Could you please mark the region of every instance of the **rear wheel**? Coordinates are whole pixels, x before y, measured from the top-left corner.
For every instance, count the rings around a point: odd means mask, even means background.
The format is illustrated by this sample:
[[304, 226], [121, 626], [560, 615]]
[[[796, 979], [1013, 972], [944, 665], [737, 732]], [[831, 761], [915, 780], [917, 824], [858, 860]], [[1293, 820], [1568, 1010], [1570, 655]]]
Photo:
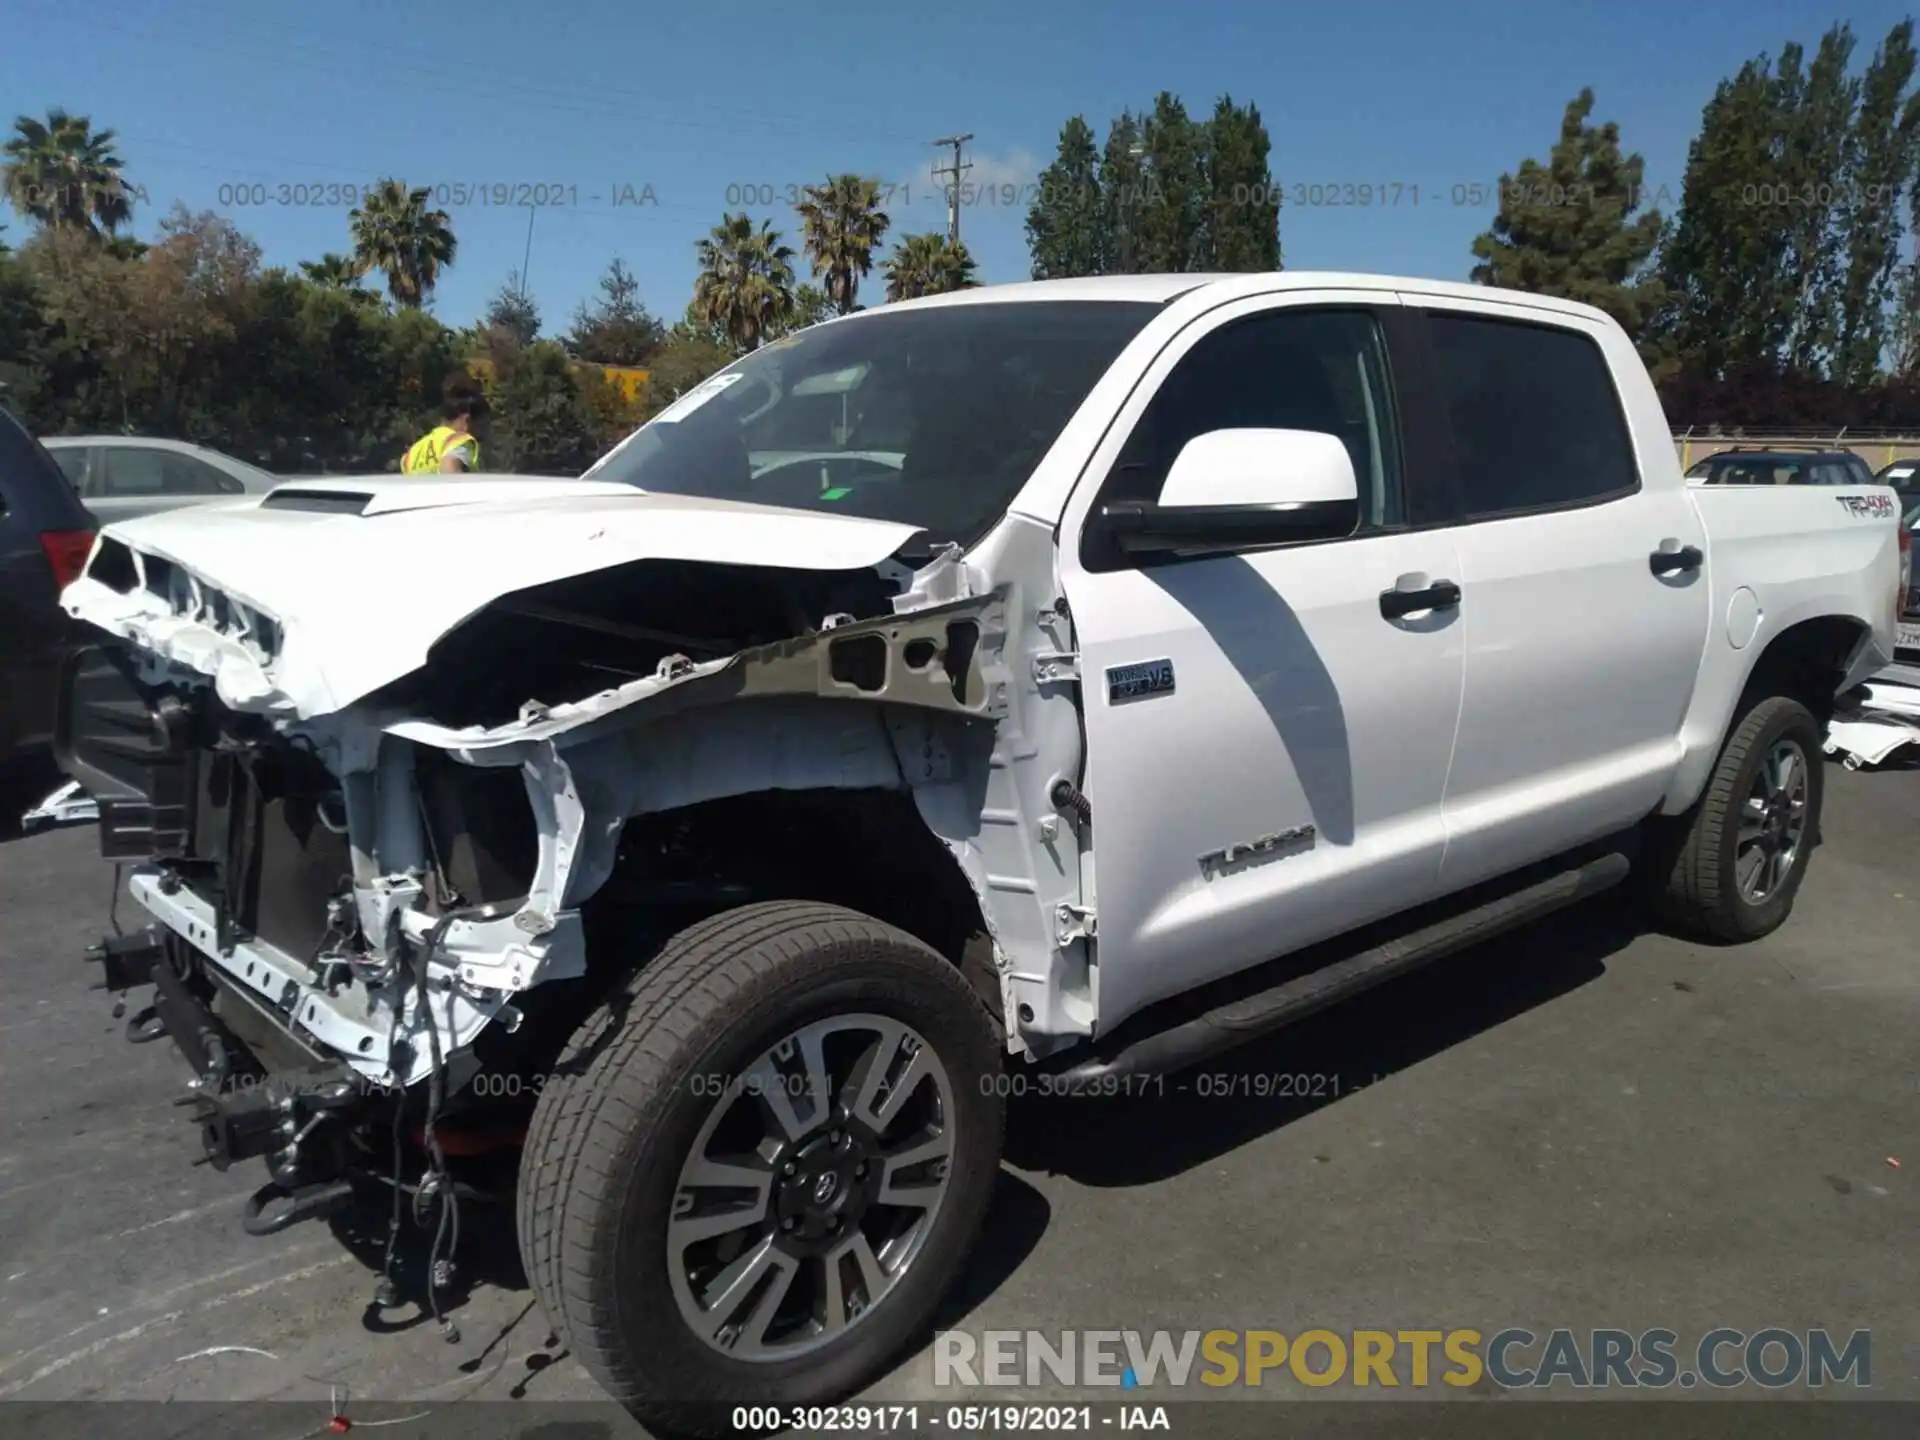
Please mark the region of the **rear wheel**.
[[1661, 913], [1679, 928], [1729, 943], [1756, 939], [1777, 929], [1788, 918], [1817, 839], [1824, 780], [1822, 733], [1818, 720], [1798, 701], [1778, 695], [1756, 703], [1734, 727], [1699, 804], [1673, 837], [1678, 843], [1669, 851]]
[[549, 1318], [598, 1382], [645, 1421], [681, 1429], [726, 1430], [733, 1406], [810, 1404], [840, 1398], [872, 1379], [932, 1316], [980, 1226], [999, 1165], [1004, 1103], [994, 1092], [1002, 1045], [984, 1007], [953, 965], [902, 932], [850, 911], [811, 903], [742, 906], [683, 931], [578, 1033], [544, 1090], [527, 1142], [518, 1203], [525, 1266]]

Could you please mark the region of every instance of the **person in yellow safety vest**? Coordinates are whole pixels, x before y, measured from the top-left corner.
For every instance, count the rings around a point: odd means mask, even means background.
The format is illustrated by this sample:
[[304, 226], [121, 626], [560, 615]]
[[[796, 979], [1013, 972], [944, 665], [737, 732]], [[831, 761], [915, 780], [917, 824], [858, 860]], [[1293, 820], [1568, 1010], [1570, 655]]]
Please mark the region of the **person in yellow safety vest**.
[[488, 429], [489, 405], [479, 388], [464, 380], [457, 380], [449, 384], [442, 409], [443, 423], [409, 447], [403, 459], [403, 474], [414, 475], [475, 472], [480, 468], [480, 444]]

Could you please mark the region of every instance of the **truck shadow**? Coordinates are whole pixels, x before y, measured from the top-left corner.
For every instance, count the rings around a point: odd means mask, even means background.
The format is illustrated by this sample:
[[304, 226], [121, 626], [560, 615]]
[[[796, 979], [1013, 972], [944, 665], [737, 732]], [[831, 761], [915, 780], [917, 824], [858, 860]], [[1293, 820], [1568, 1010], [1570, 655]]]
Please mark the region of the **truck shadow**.
[[[1637, 910], [1616, 896], [1603, 896], [1415, 972], [1179, 1075], [1147, 1083], [1142, 1093], [1110, 1098], [1043, 1098], [1029, 1091], [1009, 1103], [1006, 1157], [979, 1244], [933, 1320], [934, 1328], [952, 1328], [1009, 1281], [1035, 1249], [1053, 1219], [1048, 1199], [1017, 1171], [1062, 1176], [1098, 1188], [1146, 1185], [1183, 1173], [1352, 1095], [1602, 976], [1606, 962], [1642, 932]], [[475, 1288], [528, 1292], [507, 1210], [470, 1203], [462, 1207], [458, 1271], [440, 1298], [443, 1314], [457, 1318]], [[369, 1302], [362, 1323], [372, 1332], [404, 1331], [434, 1323], [425, 1288], [431, 1234], [405, 1223], [393, 1272], [402, 1305], [385, 1311]], [[370, 1297], [384, 1259], [390, 1205], [372, 1201], [342, 1211], [329, 1222], [336, 1236], [366, 1267]], [[556, 1337], [547, 1337], [548, 1359], [562, 1358]]]
[[1434, 964], [1179, 1074], [1138, 1084], [1127, 1096], [1089, 1098], [1024, 1095], [1010, 1106], [1006, 1158], [1016, 1169], [1058, 1174], [1088, 1186], [1117, 1187], [1147, 1184], [1185, 1172], [1334, 1103], [1602, 976], [1606, 961], [1643, 932], [1635, 907], [1604, 895]]

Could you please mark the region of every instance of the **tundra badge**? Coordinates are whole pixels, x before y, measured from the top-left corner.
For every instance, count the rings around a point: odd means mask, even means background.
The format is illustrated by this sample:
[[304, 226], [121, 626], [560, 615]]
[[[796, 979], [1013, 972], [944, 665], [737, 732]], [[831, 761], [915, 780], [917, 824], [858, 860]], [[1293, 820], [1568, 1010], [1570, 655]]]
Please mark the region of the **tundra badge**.
[[1314, 824], [1304, 824], [1245, 842], [1237, 842], [1199, 856], [1199, 864], [1204, 876], [1209, 880], [1229, 866], [1278, 856], [1282, 851], [1296, 851], [1314, 848], [1317, 833]]
[[1170, 658], [1107, 668], [1106, 672], [1110, 705], [1173, 692], [1175, 685], [1174, 671]]

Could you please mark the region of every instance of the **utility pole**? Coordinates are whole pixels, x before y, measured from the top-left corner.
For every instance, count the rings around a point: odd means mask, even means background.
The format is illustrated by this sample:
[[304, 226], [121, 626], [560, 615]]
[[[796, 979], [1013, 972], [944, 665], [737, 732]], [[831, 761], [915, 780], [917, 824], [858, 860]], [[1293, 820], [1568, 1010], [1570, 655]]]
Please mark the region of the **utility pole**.
[[527, 294], [527, 275], [530, 262], [530, 256], [536, 207], [529, 204], [529, 223], [520, 276], [520, 289], [523, 300]]
[[974, 137], [969, 133], [942, 138], [930, 143], [936, 146], [951, 146], [953, 150], [953, 165], [935, 167], [933, 172], [936, 177], [951, 176], [951, 183], [947, 188], [949, 216], [948, 233], [949, 243], [957, 246], [960, 238], [959, 220], [960, 208], [960, 178], [964, 171], [972, 169], [971, 163], [961, 164], [962, 145]]

